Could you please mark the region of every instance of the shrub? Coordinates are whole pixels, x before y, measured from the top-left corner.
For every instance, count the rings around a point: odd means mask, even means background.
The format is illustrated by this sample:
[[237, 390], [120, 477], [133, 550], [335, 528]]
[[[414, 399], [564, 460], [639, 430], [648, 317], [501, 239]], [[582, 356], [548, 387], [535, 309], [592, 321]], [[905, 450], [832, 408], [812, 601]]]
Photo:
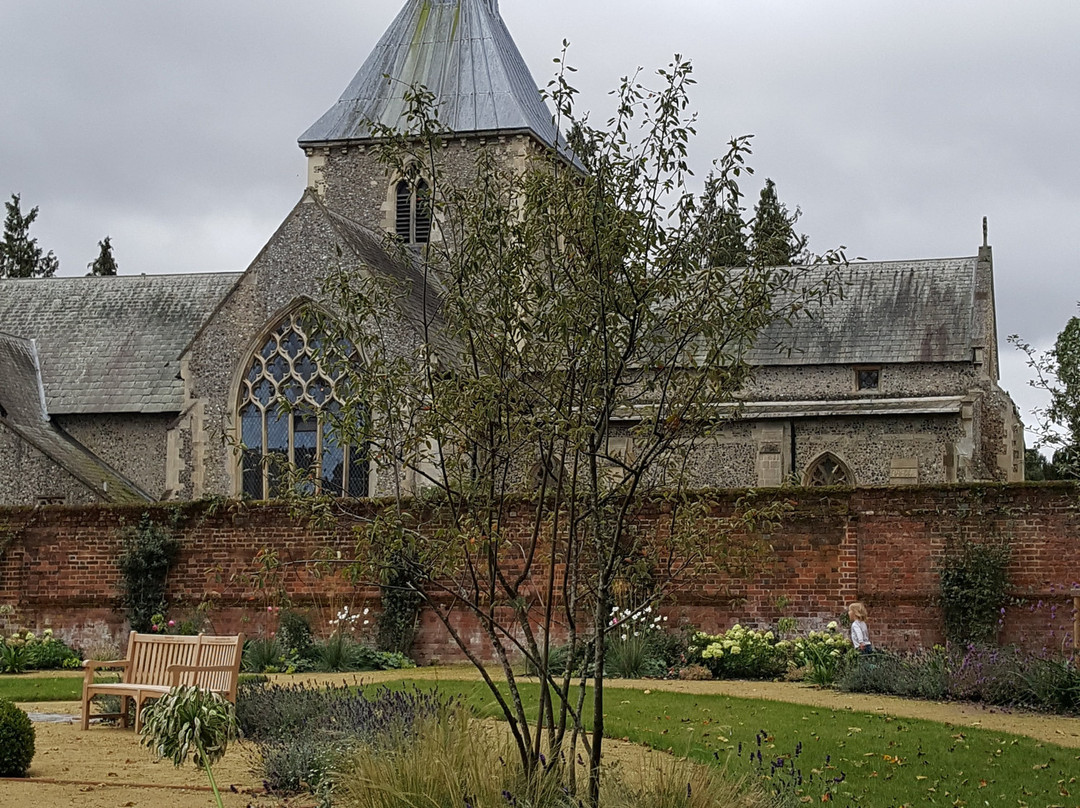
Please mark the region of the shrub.
[[277, 666], [282, 664], [284, 657], [280, 643], [274, 637], [256, 637], [245, 641], [242, 657], [242, 667], [244, 671], [255, 673], [277, 672], [282, 669]]
[[4, 639], [0, 639], [0, 672], [16, 674], [24, 672], [27, 668], [28, 658], [27, 644], [31, 641], [28, 637], [34, 636], [25, 630], [21, 630]]
[[306, 615], [292, 610], [285, 610], [280, 613], [277, 637], [283, 647], [301, 657], [307, 656], [314, 642], [314, 638], [311, 623]]
[[306, 789], [319, 794], [325, 787], [325, 775], [345, 753], [361, 743], [374, 747], [413, 735], [418, 722], [434, 717], [443, 706], [438, 694], [430, 692], [380, 690], [370, 695], [345, 687], [314, 688], [297, 685], [290, 686], [245, 684], [239, 688], [236, 711], [239, 725], [245, 737], [256, 745], [259, 752], [264, 782], [269, 790], [280, 793], [295, 793]]
[[812, 631], [804, 637], [797, 638], [791, 645], [794, 663], [807, 669], [806, 680], [823, 687], [832, 685], [845, 663], [856, 652], [847, 637], [838, 632], [838, 624], [834, 621], [829, 623], [825, 631]]
[[609, 640], [606, 657], [606, 675], [632, 679], [663, 676], [667, 669], [655, 655], [648, 637], [642, 635], [624, 634]]
[[361, 645], [349, 635], [341, 631], [337, 631], [324, 641], [314, 646], [312, 653], [316, 670], [326, 672], [344, 672], [360, 670], [362, 666], [362, 656]]
[[8, 700], [0, 698], [0, 777], [25, 777], [28, 771], [35, 752], [35, 730], [27, 714]]
[[859, 692], [873, 692], [938, 700], [947, 698], [980, 702], [1002, 706], [1018, 706], [1073, 714], [1080, 713], [1080, 672], [1074, 660], [1039, 656], [1016, 648], [1002, 648], [971, 645], [963, 649], [935, 647], [932, 651], [906, 655], [880, 653], [864, 656], [858, 655], [839, 679], [841, 689]]
[[26, 670], [43, 670], [58, 669], [72, 666], [71, 662], [80, 663], [79, 655], [62, 641], [54, 637], [52, 629], [47, 627], [40, 636], [27, 629], [20, 629], [7, 638], [0, 637], [0, 672], [9, 673], [20, 673]]
[[40, 642], [30, 645], [27, 651], [28, 669], [39, 670], [54, 670], [81, 666], [81, 658], [78, 652], [59, 639], [53, 636], [51, 629], [45, 629]]
[[945, 649], [938, 647], [930, 651], [917, 654], [902, 655], [880, 652], [869, 655], [856, 655], [840, 675], [837, 683], [840, 689], [852, 692], [879, 693], [934, 700], [941, 700], [949, 697], [949, 678]]
[[650, 604], [644, 608], [613, 608], [607, 635], [607, 674], [627, 678], [655, 677], [662, 676], [667, 672], [666, 656], [668, 649], [662, 625], [666, 618], [654, 613]]
[[745, 628], [737, 624], [726, 632], [715, 635], [696, 633], [690, 643], [690, 658], [706, 666], [716, 678], [734, 678], [765, 679], [777, 677], [787, 669], [791, 645], [785, 641], [777, 642], [772, 631], [759, 631]]
[[964, 542], [947, 554], [940, 567], [940, 599], [945, 621], [945, 635], [950, 644], [961, 646], [991, 641], [996, 635], [1000, 618], [1007, 599], [1008, 581], [1008, 566], [1012, 549], [1005, 543], [984, 544], [972, 542]]

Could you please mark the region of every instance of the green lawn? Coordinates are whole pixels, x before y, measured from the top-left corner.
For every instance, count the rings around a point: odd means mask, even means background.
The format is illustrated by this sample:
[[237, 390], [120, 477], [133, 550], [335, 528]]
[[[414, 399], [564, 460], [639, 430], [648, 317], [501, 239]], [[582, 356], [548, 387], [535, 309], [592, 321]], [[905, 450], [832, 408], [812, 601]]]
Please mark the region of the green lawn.
[[[1025, 737], [923, 721], [782, 703], [710, 696], [611, 689], [606, 692], [606, 734], [687, 756], [702, 762], [728, 762], [732, 769], [791, 782], [801, 777], [800, 793], [810, 804], [830, 799], [839, 806], [892, 808], [903, 805], [1080, 807], [1080, 750], [1040, 743]], [[483, 714], [497, 715], [497, 706], [479, 683], [443, 683], [439, 686], [446, 692], [459, 692]], [[523, 688], [531, 701], [536, 697], [537, 688], [531, 685]], [[773, 775], [773, 763], [779, 763], [785, 773]]]
[[0, 698], [18, 702], [53, 701], [71, 701], [81, 699], [83, 676], [81, 671], [72, 673], [58, 673], [54, 676], [0, 675]]

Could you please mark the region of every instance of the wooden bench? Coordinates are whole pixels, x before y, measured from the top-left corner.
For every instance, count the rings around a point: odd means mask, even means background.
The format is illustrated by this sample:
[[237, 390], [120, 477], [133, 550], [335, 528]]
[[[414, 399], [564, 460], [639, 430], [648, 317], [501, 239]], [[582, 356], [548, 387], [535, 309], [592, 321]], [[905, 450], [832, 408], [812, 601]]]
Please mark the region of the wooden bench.
[[[102, 661], [83, 661], [85, 671], [82, 701], [82, 730], [88, 729], [90, 716], [90, 699], [98, 695], [111, 695], [121, 697], [120, 712], [116, 714], [104, 714], [94, 717], [119, 718], [123, 728], [128, 725], [129, 700], [135, 699], [135, 730], [141, 729], [143, 704], [146, 699], [164, 696], [171, 688], [181, 685], [195, 685], [218, 693], [235, 703], [244, 636], [191, 636], [143, 634], [132, 631], [130, 635], [126, 658], [122, 660]], [[121, 681], [116, 683], [94, 682], [96, 671], [121, 670]]]

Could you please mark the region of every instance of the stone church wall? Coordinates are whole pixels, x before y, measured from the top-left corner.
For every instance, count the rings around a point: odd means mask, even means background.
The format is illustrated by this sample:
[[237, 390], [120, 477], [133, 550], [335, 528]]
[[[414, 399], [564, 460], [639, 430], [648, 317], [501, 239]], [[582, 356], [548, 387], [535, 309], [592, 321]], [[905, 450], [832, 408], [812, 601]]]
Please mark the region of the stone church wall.
[[[293, 307], [305, 301], [321, 301], [323, 284], [331, 268], [343, 262], [358, 261], [348, 249], [337, 252], [342, 240], [319, 205], [306, 199], [301, 201], [256, 258], [249, 269], [197, 336], [186, 356], [183, 373], [188, 400], [181, 421], [179, 443], [181, 455], [180, 490], [183, 498], [192, 499], [207, 495], [238, 494], [235, 409], [238, 401], [240, 379], [253, 353]], [[381, 336], [394, 349], [408, 351], [416, 337], [404, 322], [386, 324]]]
[[[362, 145], [339, 145], [309, 149], [309, 184], [329, 208], [377, 232], [394, 232], [397, 178], [381, 163], [376, 148]], [[477, 151], [484, 148], [493, 150], [500, 162], [507, 167], [523, 167], [526, 157], [538, 147], [531, 137], [523, 135], [486, 138], [445, 139], [443, 150], [437, 157], [447, 178], [464, 188], [475, 171]], [[433, 240], [439, 237], [437, 228], [432, 229]]]
[[95, 502], [97, 498], [84, 484], [11, 430], [0, 424], [0, 506], [35, 504], [43, 498], [48, 501], [59, 501], [74, 504]]
[[128, 414], [59, 415], [55, 420], [70, 435], [144, 491], [158, 499], [167, 498], [166, 471], [167, 433], [176, 414], [152, 415]]
[[[1080, 595], [1080, 488], [1069, 484], [990, 485], [839, 489], [787, 489], [776, 493], [794, 506], [789, 516], [767, 537], [775, 555], [750, 578], [732, 580], [707, 567], [698, 567], [682, 590], [662, 605], [671, 622], [717, 631], [736, 623], [766, 627], [782, 616], [794, 617], [802, 629], [819, 628], [842, 613], [846, 603], [859, 598], [869, 604], [874, 642], [890, 649], [910, 649], [942, 641], [942, 618], [936, 604], [939, 564], [947, 548], [959, 541], [1006, 540], [1014, 550], [1009, 573], [1014, 597], [1023, 600], [1007, 609], [1002, 639], [1040, 647], [1071, 642], [1073, 596]], [[52, 627], [76, 643], [125, 630], [119, 602], [119, 529], [148, 512], [165, 523], [179, 510], [183, 551], [169, 578], [169, 597], [178, 616], [209, 600], [214, 631], [273, 631], [265, 606], [280, 594], [272, 587], [253, 587], [256, 552], [269, 548], [285, 565], [281, 584], [296, 608], [308, 610], [318, 627], [324, 625], [328, 610], [345, 602], [378, 609], [378, 591], [372, 587], [353, 589], [336, 576], [317, 576], [302, 562], [328, 550], [349, 557], [355, 543], [347, 524], [318, 528], [295, 521], [283, 505], [219, 506], [194, 503], [180, 506], [0, 508], [0, 608], [8, 627]], [[433, 614], [424, 614], [414, 654], [421, 660], [459, 658]], [[716, 516], [729, 514], [745, 490], [707, 492]], [[455, 625], [482, 648], [477, 621], [459, 613]], [[507, 531], [529, 529], [526, 505], [506, 519]], [[647, 508], [640, 517], [646, 528], [663, 514]]]
[[872, 391], [856, 389], [856, 364], [818, 365], [770, 365], [757, 368], [741, 397], [748, 401], [842, 400], [846, 399], [872, 401], [877, 398], [901, 398], [931, 396], [965, 395], [983, 382], [976, 369], [971, 363], [911, 363], [872, 365], [880, 368], [879, 387]]

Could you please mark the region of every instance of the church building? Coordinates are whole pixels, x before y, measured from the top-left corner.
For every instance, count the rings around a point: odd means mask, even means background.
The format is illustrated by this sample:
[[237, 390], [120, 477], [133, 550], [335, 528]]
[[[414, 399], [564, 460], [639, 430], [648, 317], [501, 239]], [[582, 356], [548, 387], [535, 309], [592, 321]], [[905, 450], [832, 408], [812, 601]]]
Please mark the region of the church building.
[[[422, 84], [435, 94], [446, 135], [445, 161], [471, 161], [484, 148], [512, 167], [561, 142], [550, 113], [500, 15], [497, 0], [409, 0], [337, 102], [298, 139], [308, 161], [307, 185], [295, 206], [244, 272], [0, 280], [0, 505], [152, 501], [221, 496], [275, 497], [281, 481], [264, 458], [276, 456], [307, 468], [341, 496], [362, 497], [385, 492], [389, 481], [363, 446], [340, 445], [322, 420], [276, 406], [287, 384], [312, 413], [337, 406], [334, 372], [321, 366], [313, 335], [306, 333], [302, 310], [324, 298], [323, 284], [332, 263], [389, 275], [411, 290], [421, 283], [416, 265], [385, 246], [388, 233], [413, 246], [435, 237], [423, 194], [379, 163], [371, 124], [400, 127], [405, 110], [400, 88]], [[984, 243], [971, 257], [851, 264], [838, 269], [844, 292], [812, 317], [769, 327], [751, 358], [756, 368], [737, 420], [696, 455], [694, 474], [701, 486], [894, 485], [1023, 479], [1023, 436], [1015, 405], [1000, 387], [991, 248]], [[404, 296], [395, 341], [418, 340], [422, 304], [416, 294]]]

